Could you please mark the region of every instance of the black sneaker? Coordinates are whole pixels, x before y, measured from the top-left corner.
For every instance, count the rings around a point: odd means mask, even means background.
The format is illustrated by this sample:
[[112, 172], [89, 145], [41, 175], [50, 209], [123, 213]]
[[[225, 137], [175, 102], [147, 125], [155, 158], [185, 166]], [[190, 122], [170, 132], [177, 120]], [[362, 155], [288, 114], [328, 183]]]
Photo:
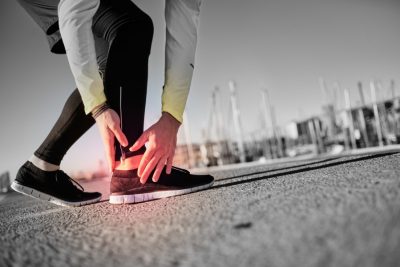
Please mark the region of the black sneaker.
[[149, 178], [145, 184], [140, 184], [140, 179], [137, 175], [137, 170], [121, 171], [115, 170], [111, 180], [110, 189], [110, 197], [109, 202], [112, 204], [121, 204], [136, 203], [190, 193], [205, 189], [210, 187], [213, 185], [214, 179], [211, 175], [192, 175], [189, 171], [175, 167], [172, 167], [171, 174], [167, 174], [164, 168], [157, 182], [153, 182], [150, 174]]
[[31, 162], [27, 161], [19, 170], [15, 179], [11, 186], [11, 188], [20, 193], [39, 199], [48, 201], [58, 205], [76, 207], [98, 202], [101, 198], [101, 194], [97, 192], [85, 192], [81, 185], [75, 181], [62, 171], [61, 170], [48, 172], [40, 169], [35, 166]]

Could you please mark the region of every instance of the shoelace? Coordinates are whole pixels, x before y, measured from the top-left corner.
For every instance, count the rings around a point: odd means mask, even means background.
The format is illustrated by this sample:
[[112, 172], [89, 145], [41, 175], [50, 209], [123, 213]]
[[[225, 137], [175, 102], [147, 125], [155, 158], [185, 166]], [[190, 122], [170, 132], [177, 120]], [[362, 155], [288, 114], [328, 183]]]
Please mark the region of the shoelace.
[[[70, 177], [64, 172], [62, 170], [58, 170], [55, 176], [57, 182], [64, 182], [66, 184], [71, 185], [76, 189], [81, 189], [81, 191], [84, 191], [84, 189], [80, 184]], [[61, 177], [58, 177], [59, 174], [61, 174]], [[77, 188], [78, 187], [80, 188]]]
[[188, 173], [189, 175], [190, 172], [188, 170], [173, 166], [172, 165], [172, 169], [174, 169], [178, 171], [185, 172], [183, 173]]

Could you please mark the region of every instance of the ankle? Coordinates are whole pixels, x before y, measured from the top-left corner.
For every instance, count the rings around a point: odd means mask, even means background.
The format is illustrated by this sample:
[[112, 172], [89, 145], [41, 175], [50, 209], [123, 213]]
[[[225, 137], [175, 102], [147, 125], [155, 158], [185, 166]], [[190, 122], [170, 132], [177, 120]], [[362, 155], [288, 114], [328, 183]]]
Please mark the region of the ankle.
[[45, 161], [39, 158], [34, 155], [33, 154], [29, 160], [29, 161], [38, 168], [44, 171], [56, 171], [60, 169], [60, 167], [59, 166]]
[[137, 155], [125, 159], [121, 161], [116, 161], [115, 168], [115, 170], [133, 170], [138, 168], [142, 157], [144, 155]]

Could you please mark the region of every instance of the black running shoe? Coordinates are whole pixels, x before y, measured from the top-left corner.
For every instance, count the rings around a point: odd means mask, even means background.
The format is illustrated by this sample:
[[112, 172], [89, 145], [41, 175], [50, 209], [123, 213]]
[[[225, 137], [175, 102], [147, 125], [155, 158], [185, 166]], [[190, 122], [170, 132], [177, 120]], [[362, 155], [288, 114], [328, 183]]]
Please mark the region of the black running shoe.
[[75, 181], [62, 171], [61, 170], [49, 172], [41, 170], [31, 163], [28, 160], [19, 170], [15, 179], [11, 186], [15, 191], [35, 198], [48, 201], [58, 205], [74, 207], [81, 206], [97, 202], [101, 199], [101, 194], [97, 192], [85, 192], [81, 185]]
[[137, 175], [137, 170], [121, 171], [115, 170], [111, 180], [110, 189], [110, 197], [109, 202], [112, 204], [121, 204], [136, 203], [190, 193], [205, 189], [210, 187], [213, 185], [214, 179], [211, 175], [192, 175], [189, 171], [175, 167], [172, 167], [171, 174], [167, 175], [165, 168], [163, 170], [158, 181], [154, 183], [151, 179], [152, 175], [149, 176], [149, 178], [145, 184], [140, 184], [140, 179]]

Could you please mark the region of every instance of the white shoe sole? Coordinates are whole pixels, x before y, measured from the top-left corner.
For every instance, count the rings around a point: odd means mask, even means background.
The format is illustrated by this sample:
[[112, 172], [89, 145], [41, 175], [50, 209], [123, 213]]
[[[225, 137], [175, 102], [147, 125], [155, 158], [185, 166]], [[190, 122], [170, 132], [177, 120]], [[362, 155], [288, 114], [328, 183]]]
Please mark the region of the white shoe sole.
[[56, 198], [55, 197], [36, 190], [32, 188], [25, 186], [22, 185], [14, 181], [11, 185], [11, 188], [17, 192], [34, 198], [50, 202], [57, 205], [68, 207], [77, 207], [95, 203], [99, 201], [101, 198], [101, 196], [95, 199], [85, 201], [77, 202], [70, 202]]
[[211, 183], [201, 186], [185, 189], [177, 190], [163, 191], [148, 193], [139, 194], [125, 195], [110, 195], [109, 202], [111, 204], [128, 204], [144, 202], [152, 200], [170, 197], [180, 195], [187, 194], [195, 192], [209, 188], [213, 185], [214, 182], [211, 182]]

